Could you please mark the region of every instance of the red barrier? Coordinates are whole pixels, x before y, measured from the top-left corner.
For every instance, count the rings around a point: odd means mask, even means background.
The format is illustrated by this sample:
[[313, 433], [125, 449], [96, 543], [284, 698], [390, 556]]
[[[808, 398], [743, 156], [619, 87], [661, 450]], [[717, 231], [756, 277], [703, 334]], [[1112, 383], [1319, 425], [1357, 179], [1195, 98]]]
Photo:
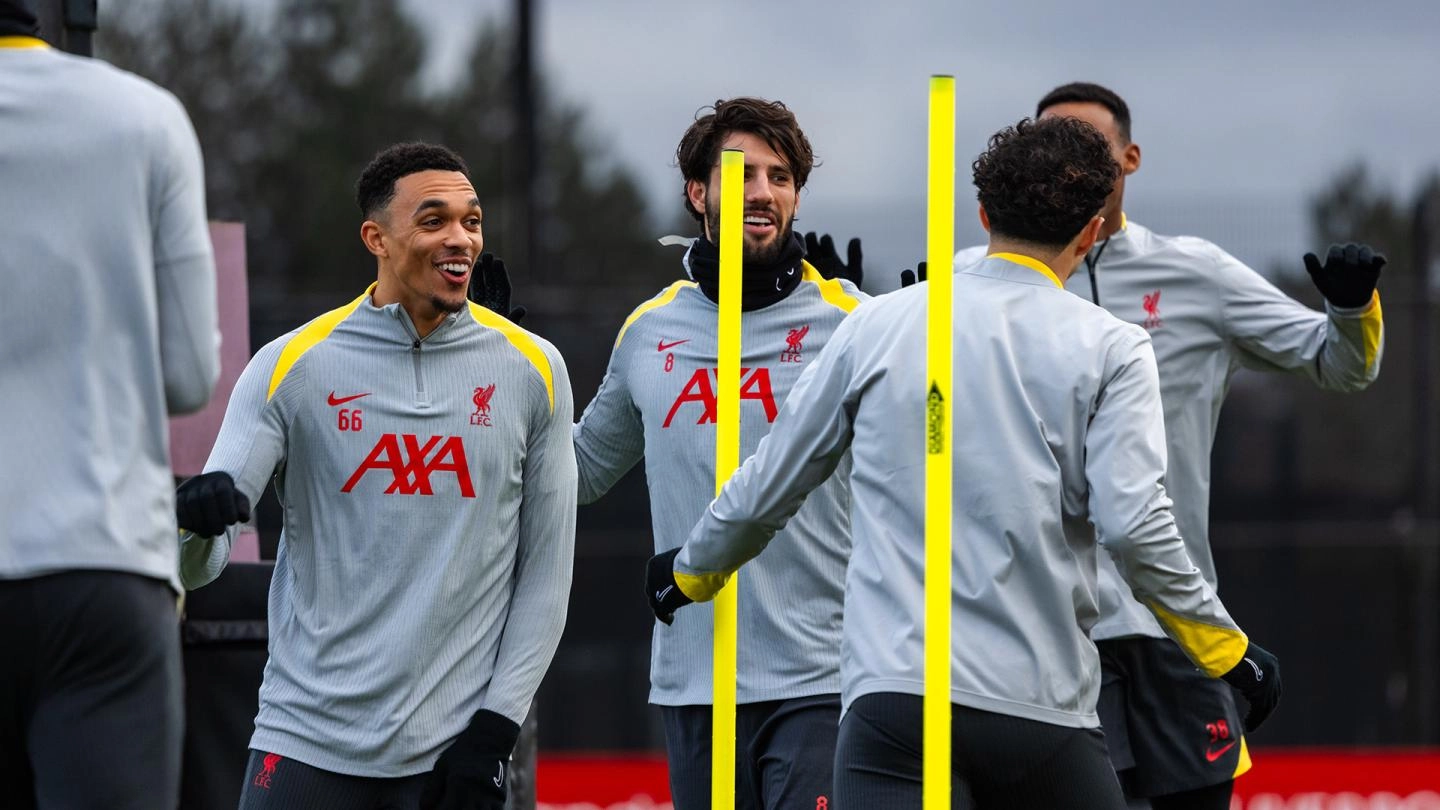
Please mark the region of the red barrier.
[[1440, 810], [1440, 753], [1434, 750], [1378, 749], [1251, 749], [1255, 768], [1237, 781], [1231, 810]]
[[[1266, 749], [1252, 750], [1255, 768], [1237, 781], [1231, 810], [1440, 810], [1440, 751], [1392, 749]], [[666, 764], [662, 755], [630, 757], [595, 755], [547, 755], [540, 758], [537, 778], [539, 810], [671, 810]]]
[[585, 755], [542, 755], [537, 764], [537, 810], [673, 810], [668, 785], [668, 769], [663, 755], [637, 756], [610, 756], [602, 753]]

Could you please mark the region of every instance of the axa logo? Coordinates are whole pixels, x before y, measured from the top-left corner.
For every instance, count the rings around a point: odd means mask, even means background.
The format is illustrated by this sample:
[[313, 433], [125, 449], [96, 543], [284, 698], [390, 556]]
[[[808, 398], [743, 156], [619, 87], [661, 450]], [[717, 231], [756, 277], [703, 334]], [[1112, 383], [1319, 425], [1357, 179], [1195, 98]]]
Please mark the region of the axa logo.
[[1159, 310], [1161, 291], [1157, 289], [1151, 293], [1143, 295], [1142, 304], [1146, 316], [1142, 324], [1143, 328], [1152, 331], [1159, 328], [1163, 325]]
[[454, 475], [462, 497], [473, 498], [475, 494], [462, 439], [457, 436], [431, 436], [422, 444], [419, 438], [412, 434], [387, 433], [382, 435], [365, 459], [347, 480], [341, 491], [348, 494], [369, 472], [391, 475], [383, 494], [420, 495], [429, 496], [434, 494], [431, 477], [439, 473]]
[[269, 790], [271, 787], [271, 781], [274, 776], [276, 767], [282, 758], [280, 755], [272, 753], [266, 753], [263, 758], [261, 770], [257, 772], [252, 782], [255, 786]]
[[[670, 408], [661, 427], [669, 428], [683, 406], [691, 404], [700, 406], [700, 412], [695, 424], [715, 423], [717, 418], [716, 410], [715, 381], [718, 370], [711, 368], [701, 368], [692, 374]], [[774, 396], [769, 369], [764, 367], [741, 369], [741, 389], [739, 395], [740, 401], [751, 400], [761, 402], [768, 422], [774, 422], [778, 411]]]
[[477, 409], [470, 415], [470, 424], [487, 427], [491, 426], [490, 411], [491, 407], [490, 403], [497, 386], [492, 382], [489, 386], [475, 387], [472, 400]]
[[782, 352], [779, 359], [783, 363], [798, 363], [802, 361], [803, 341], [810, 328], [808, 324], [799, 329], [791, 328], [786, 337], [786, 347]]

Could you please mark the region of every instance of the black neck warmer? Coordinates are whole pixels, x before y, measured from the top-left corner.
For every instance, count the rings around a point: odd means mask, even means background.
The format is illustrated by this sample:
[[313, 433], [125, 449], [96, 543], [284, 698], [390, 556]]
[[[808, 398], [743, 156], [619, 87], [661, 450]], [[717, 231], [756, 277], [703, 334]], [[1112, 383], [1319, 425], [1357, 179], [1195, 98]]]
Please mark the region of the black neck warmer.
[[[742, 311], [751, 311], [763, 308], [787, 297], [800, 283], [802, 274], [800, 265], [805, 253], [802, 241], [792, 232], [778, 256], [767, 262], [759, 263], [745, 262], [742, 271]], [[708, 299], [719, 303], [719, 252], [717, 247], [702, 236], [694, 242], [689, 255], [689, 263], [692, 276]]]
[[38, 36], [38, 23], [37, 19], [24, 0], [0, 0], [0, 36]]

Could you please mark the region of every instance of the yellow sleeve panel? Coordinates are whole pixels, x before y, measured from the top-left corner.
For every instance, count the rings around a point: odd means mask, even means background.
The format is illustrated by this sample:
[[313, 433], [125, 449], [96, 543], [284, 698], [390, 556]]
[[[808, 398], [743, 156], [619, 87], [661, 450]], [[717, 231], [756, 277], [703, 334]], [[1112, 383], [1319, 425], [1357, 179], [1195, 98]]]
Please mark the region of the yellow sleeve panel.
[[550, 410], [554, 412], [554, 390], [553, 371], [548, 359], [539, 345], [530, 334], [506, 318], [472, 301], [469, 305], [469, 311], [472, 317], [479, 325], [499, 331], [531, 364], [541, 376], [546, 387]]
[[677, 585], [685, 596], [696, 602], [710, 601], [723, 588], [733, 572], [728, 573], [700, 574], [686, 574], [677, 571], [673, 574]]
[[615, 341], [615, 347], [618, 347], [625, 333], [632, 324], [647, 312], [671, 303], [682, 289], [697, 286], [696, 282], [685, 280], [675, 282], [655, 297], [638, 306], [624, 322]]
[[1375, 291], [1371, 303], [1361, 315], [1361, 324], [1365, 357], [1365, 369], [1368, 374], [1372, 368], [1378, 353], [1383, 331], [1383, 315], [1379, 293]]
[[1157, 618], [1197, 666], [1211, 677], [1217, 677], [1229, 671], [1240, 662], [1248, 645], [1248, 637], [1240, 630], [1212, 625], [1179, 616], [1152, 602], [1147, 605]]
[[286, 343], [281, 352], [271, 376], [266, 397], [267, 402], [271, 399], [286, 375], [305, 353], [328, 337], [339, 324], [352, 314], [371, 293], [376, 285], [372, 283], [361, 295], [346, 305], [322, 314], [311, 321]]
[[832, 305], [848, 313], [853, 311], [859, 304], [859, 300], [847, 293], [839, 282], [833, 279], [826, 279], [809, 263], [802, 260], [803, 275], [802, 280], [816, 284], [823, 300]]

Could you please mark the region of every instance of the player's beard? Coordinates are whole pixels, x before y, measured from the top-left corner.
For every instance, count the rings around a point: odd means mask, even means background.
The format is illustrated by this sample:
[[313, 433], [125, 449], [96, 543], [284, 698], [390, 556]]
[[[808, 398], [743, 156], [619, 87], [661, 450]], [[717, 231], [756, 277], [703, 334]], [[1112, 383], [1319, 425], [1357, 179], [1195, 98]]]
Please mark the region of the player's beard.
[[452, 314], [460, 312], [466, 307], [467, 299], [463, 296], [455, 300], [447, 300], [438, 295], [432, 294], [429, 300], [435, 311]]
[[[764, 265], [775, 261], [785, 249], [792, 237], [794, 220], [792, 216], [779, 230], [776, 237], [766, 244], [758, 247], [753, 247], [745, 240], [742, 231], [742, 262], [746, 265]], [[718, 248], [718, 236], [720, 232], [720, 221], [719, 206], [715, 204], [707, 215], [707, 225], [709, 233], [716, 236], [716, 243]]]

